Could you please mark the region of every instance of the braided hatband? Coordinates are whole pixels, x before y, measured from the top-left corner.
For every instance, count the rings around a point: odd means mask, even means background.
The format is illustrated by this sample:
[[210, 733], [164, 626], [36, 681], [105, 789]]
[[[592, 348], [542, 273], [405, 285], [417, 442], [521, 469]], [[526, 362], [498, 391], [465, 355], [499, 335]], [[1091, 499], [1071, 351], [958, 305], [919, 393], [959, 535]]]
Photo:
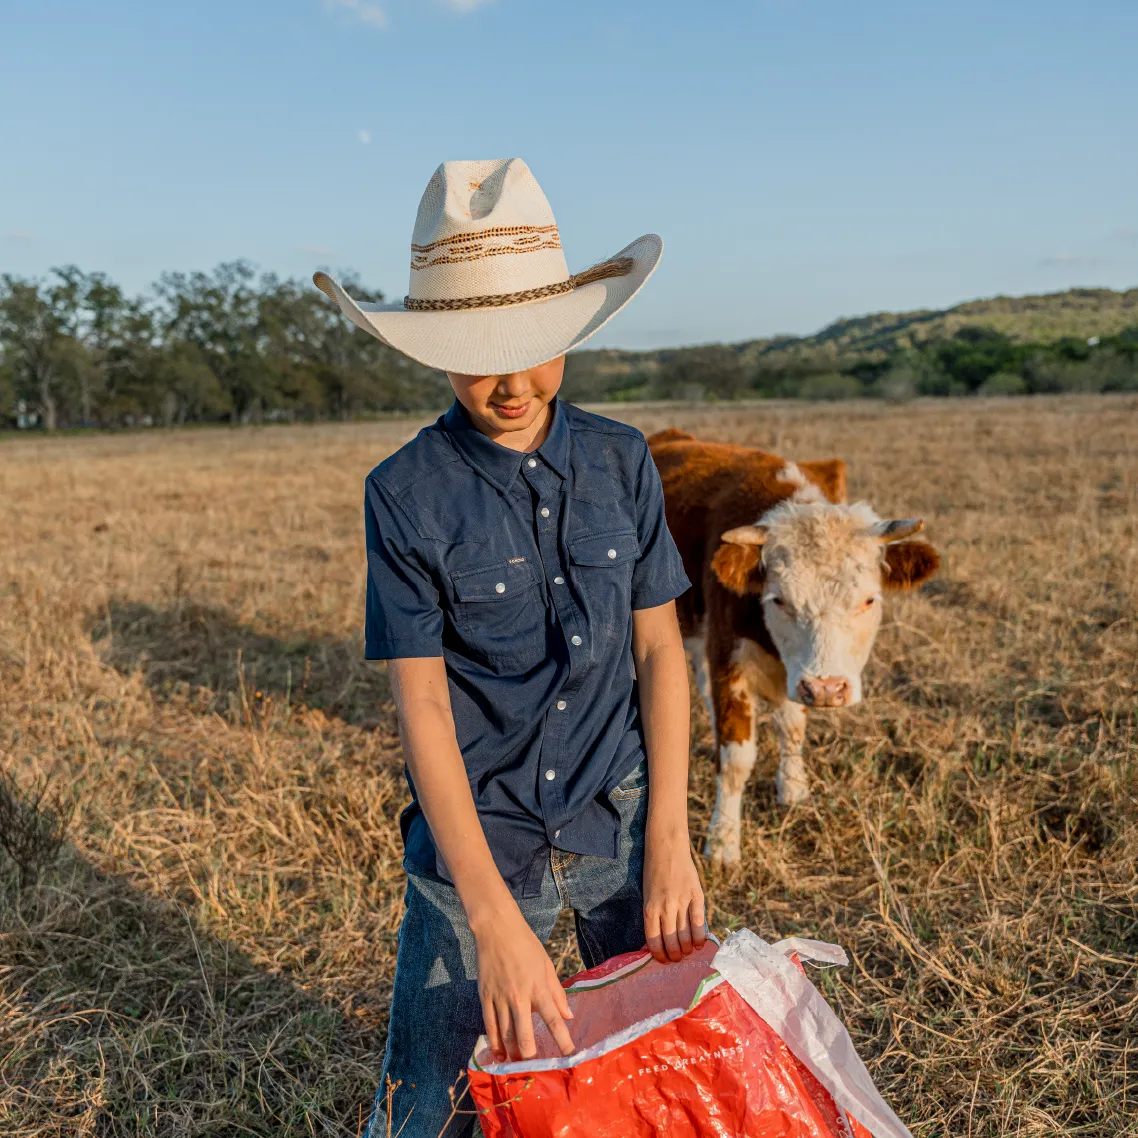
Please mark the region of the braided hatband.
[[635, 263], [629, 256], [602, 262], [570, 277], [565, 281], [511, 293], [448, 299], [417, 299], [407, 296], [403, 299], [404, 308], [411, 311], [449, 311], [501, 307], [545, 299], [568, 293], [584, 285], [607, 279], [626, 275], [632, 271]]

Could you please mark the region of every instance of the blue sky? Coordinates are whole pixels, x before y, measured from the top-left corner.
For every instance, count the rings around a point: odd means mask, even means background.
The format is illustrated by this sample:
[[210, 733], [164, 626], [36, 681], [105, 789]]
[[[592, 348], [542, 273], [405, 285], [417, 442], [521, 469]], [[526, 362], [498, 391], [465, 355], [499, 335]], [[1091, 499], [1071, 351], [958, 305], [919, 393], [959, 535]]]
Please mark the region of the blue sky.
[[1132, 0], [954, 0], [950, 3], [831, 0], [580, 0], [200, 0], [144, 4], [136, 0], [14, 0], [0, 5], [0, 271], [37, 275], [62, 262], [102, 270], [137, 291], [165, 270], [205, 268], [240, 256], [282, 274], [306, 278], [316, 266], [351, 270], [394, 297], [405, 292], [410, 232], [419, 195], [443, 159], [520, 156], [529, 162], [554, 206], [571, 269], [580, 269], [649, 229], [664, 235], [665, 259], [640, 298], [596, 342], [636, 347], [814, 331], [841, 315], [947, 305], [977, 296], [1055, 290], [1075, 285], [1138, 286], [1138, 5]]

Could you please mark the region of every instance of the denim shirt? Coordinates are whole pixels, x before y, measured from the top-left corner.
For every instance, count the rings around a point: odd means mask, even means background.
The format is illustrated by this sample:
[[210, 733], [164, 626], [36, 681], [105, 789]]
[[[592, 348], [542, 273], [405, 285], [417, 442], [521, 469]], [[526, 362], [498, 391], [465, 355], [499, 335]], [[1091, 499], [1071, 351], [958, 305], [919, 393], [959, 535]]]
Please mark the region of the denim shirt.
[[[367, 580], [365, 650], [367, 658], [443, 657], [456, 733], [480, 821], [499, 871], [515, 896], [536, 896], [551, 848], [611, 858], [618, 856], [619, 816], [608, 795], [645, 757], [632, 650], [632, 611], [671, 602], [690, 586], [667, 526], [660, 479], [641, 432], [555, 400], [547, 440], [529, 455], [503, 447], [479, 432], [459, 403], [369, 474], [366, 483]], [[408, 773], [412, 802], [401, 818], [407, 860], [416, 866], [452, 880], [435, 847]]]

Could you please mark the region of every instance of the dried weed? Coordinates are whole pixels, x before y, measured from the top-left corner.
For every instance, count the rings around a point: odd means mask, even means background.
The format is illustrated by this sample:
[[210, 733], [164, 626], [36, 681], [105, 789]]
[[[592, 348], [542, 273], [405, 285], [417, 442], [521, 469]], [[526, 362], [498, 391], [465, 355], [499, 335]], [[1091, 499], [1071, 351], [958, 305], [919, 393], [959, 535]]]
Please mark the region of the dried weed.
[[[51, 786], [76, 804], [67, 845], [31, 873], [0, 859], [0, 1112], [7, 1132], [29, 1135], [358, 1134], [377, 1084], [402, 900], [398, 814], [405, 796], [386, 674], [361, 662], [362, 475], [413, 432], [415, 423], [330, 426], [5, 442], [0, 461], [0, 759], [15, 787]], [[707, 880], [712, 925], [720, 932], [746, 924], [765, 936], [805, 933], [845, 944], [854, 964], [818, 980], [850, 1028], [884, 1094], [919, 1136], [1138, 1135], [1138, 800], [1135, 668], [1138, 657], [1138, 401], [1100, 397], [1004, 402], [727, 408], [626, 407], [621, 413], [646, 431], [671, 425], [804, 458], [842, 455], [850, 462], [852, 491], [886, 513], [925, 516], [946, 568], [923, 592], [892, 602], [870, 670], [866, 705], [811, 720], [809, 764], [816, 793], [810, 806], [781, 814], [770, 790], [776, 755], [769, 739], [745, 806], [743, 871]], [[699, 835], [710, 817], [715, 763], [699, 701], [694, 705], [692, 823]], [[565, 921], [550, 946], [563, 972], [577, 964]]]

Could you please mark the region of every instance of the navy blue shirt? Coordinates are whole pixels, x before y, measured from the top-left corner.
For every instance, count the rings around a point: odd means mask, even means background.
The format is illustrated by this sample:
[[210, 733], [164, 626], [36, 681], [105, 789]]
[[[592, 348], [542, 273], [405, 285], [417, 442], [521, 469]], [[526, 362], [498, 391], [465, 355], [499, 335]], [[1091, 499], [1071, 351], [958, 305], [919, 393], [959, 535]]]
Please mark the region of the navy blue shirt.
[[[365, 648], [367, 658], [444, 657], [456, 732], [478, 814], [496, 864], [514, 895], [536, 896], [551, 848], [612, 858], [618, 855], [619, 818], [607, 795], [645, 758], [632, 651], [632, 611], [671, 602], [690, 586], [666, 523], [659, 475], [641, 432], [555, 400], [547, 440], [529, 455], [500, 446], [476, 429], [459, 403], [370, 473], [366, 482], [365, 518], [368, 565]], [[407, 860], [449, 879], [407, 775], [413, 800], [401, 818]]]

